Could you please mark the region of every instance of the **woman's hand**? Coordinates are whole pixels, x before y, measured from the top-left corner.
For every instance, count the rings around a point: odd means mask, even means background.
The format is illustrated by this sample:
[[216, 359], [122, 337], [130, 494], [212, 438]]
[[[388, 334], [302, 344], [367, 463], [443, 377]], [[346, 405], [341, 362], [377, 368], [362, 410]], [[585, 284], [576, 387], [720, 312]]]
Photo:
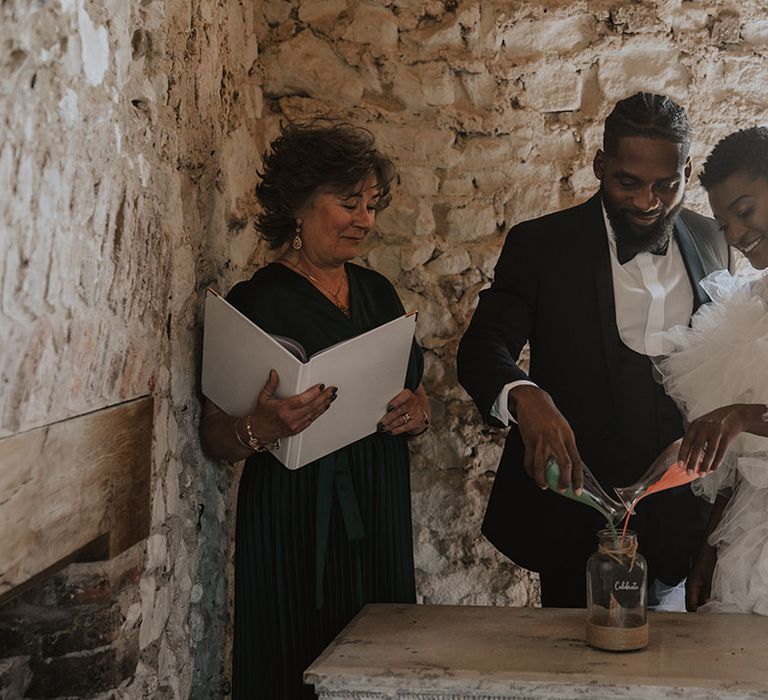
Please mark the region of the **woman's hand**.
[[266, 383], [259, 394], [253, 415], [241, 418], [228, 415], [207, 399], [204, 404], [201, 428], [202, 445], [210, 457], [236, 462], [252, 454], [254, 450], [247, 445], [242, 423], [247, 420], [253, 436], [263, 445], [268, 445], [277, 439], [295, 434], [305, 429], [319, 416], [326, 411], [336, 396], [336, 388], [317, 385], [297, 395], [284, 399], [273, 398], [279, 382], [278, 372], [272, 370]]
[[430, 425], [430, 414], [428, 398], [421, 383], [415, 392], [405, 389], [399, 393], [389, 402], [386, 413], [377, 426], [379, 432], [384, 432], [391, 435], [396, 435], [404, 433], [413, 435], [420, 434]]
[[259, 394], [256, 407], [250, 417], [250, 424], [254, 435], [264, 444], [299, 433], [325, 412], [336, 397], [337, 389], [333, 387], [326, 387], [322, 384], [314, 386], [301, 393], [285, 399], [273, 398], [279, 384], [279, 376], [275, 370], [271, 370], [268, 380]]
[[748, 410], [752, 406], [745, 404], [734, 404], [715, 409], [691, 422], [682, 441], [678, 459], [680, 465], [689, 471], [698, 471], [704, 473], [717, 469], [721, 462], [727, 449], [736, 437], [748, 427]]
[[714, 569], [717, 561], [717, 550], [709, 544], [704, 544], [699, 552], [691, 570], [686, 579], [686, 611], [695, 612], [699, 606], [703, 605], [710, 600], [711, 587]]

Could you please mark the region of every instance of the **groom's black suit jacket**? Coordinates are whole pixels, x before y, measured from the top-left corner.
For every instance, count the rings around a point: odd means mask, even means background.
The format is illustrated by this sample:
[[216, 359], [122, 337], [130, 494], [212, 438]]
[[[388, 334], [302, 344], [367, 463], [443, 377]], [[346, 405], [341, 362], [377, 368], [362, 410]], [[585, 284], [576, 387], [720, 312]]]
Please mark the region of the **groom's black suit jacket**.
[[[680, 413], [655, 380], [650, 360], [624, 346], [617, 329], [609, 248], [599, 195], [578, 206], [512, 227], [499, 258], [492, 287], [480, 294], [479, 304], [458, 350], [459, 381], [474, 399], [486, 423], [500, 425], [489, 412], [502, 387], [509, 382], [528, 378], [547, 391], [572, 427], [582, 459], [611, 496], [613, 487], [634, 483], [666, 445], [684, 433]], [[595, 533], [604, 523], [597, 512], [548, 491], [541, 491], [523, 469], [524, 447], [516, 426], [508, 434], [483, 523], [483, 532], [499, 550], [521, 566], [538, 571], [556, 571], [562, 559], [585, 558], [596, 546]], [[639, 504], [633, 523], [652, 575], [673, 584], [685, 576], [704, 527], [709, 506], [685, 487], [656, 494]], [[694, 292], [694, 309], [709, 300], [698, 282], [712, 271], [729, 266], [729, 251], [714, 221], [683, 208], [675, 223], [675, 234]], [[526, 341], [530, 342], [530, 371], [528, 376], [515, 364]]]

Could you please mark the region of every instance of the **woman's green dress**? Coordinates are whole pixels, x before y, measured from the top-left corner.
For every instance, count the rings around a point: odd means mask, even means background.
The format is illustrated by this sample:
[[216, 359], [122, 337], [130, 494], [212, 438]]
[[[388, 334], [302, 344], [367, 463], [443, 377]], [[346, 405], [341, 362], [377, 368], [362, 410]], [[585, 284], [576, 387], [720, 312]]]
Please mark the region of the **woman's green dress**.
[[[314, 698], [312, 688], [302, 684], [303, 671], [367, 602], [415, 603], [408, 448], [404, 438], [375, 433], [324, 458], [296, 470], [285, 469], [270, 453], [254, 454], [246, 463], [239, 487], [236, 536], [235, 621], [232, 695], [236, 700]], [[309, 356], [324, 348], [360, 334], [404, 314], [403, 307], [392, 285], [378, 273], [347, 263], [350, 291], [350, 317], [346, 316], [305, 278], [280, 264], [273, 263], [257, 271], [249, 281], [236, 285], [227, 297], [232, 305], [268, 332], [300, 341]], [[414, 343], [404, 385], [414, 391], [420, 383], [423, 366], [421, 352]]]

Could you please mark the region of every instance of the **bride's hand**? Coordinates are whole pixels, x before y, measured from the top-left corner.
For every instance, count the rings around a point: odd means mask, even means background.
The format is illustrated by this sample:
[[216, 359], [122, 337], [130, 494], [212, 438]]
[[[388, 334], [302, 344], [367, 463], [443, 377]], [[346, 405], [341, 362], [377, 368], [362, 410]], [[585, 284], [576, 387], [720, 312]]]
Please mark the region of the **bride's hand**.
[[691, 422], [682, 441], [678, 458], [680, 465], [689, 471], [698, 471], [704, 473], [717, 469], [721, 462], [727, 449], [733, 441], [746, 428], [745, 404], [734, 404], [715, 409]]
[[697, 608], [710, 600], [711, 587], [713, 574], [717, 559], [717, 553], [715, 548], [705, 544], [699, 552], [694, 562], [693, 566], [686, 579], [686, 611], [695, 612]]

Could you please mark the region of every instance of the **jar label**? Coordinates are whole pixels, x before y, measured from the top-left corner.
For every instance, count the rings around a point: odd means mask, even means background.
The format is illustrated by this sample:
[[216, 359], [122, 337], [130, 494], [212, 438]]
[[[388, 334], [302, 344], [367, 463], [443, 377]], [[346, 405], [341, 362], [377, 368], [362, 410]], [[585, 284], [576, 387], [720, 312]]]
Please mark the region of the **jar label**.
[[632, 570], [622, 566], [616, 568], [612, 582], [611, 591], [619, 604], [623, 607], [637, 607], [641, 605], [644, 597], [644, 572], [641, 567], [637, 566], [633, 567]]

